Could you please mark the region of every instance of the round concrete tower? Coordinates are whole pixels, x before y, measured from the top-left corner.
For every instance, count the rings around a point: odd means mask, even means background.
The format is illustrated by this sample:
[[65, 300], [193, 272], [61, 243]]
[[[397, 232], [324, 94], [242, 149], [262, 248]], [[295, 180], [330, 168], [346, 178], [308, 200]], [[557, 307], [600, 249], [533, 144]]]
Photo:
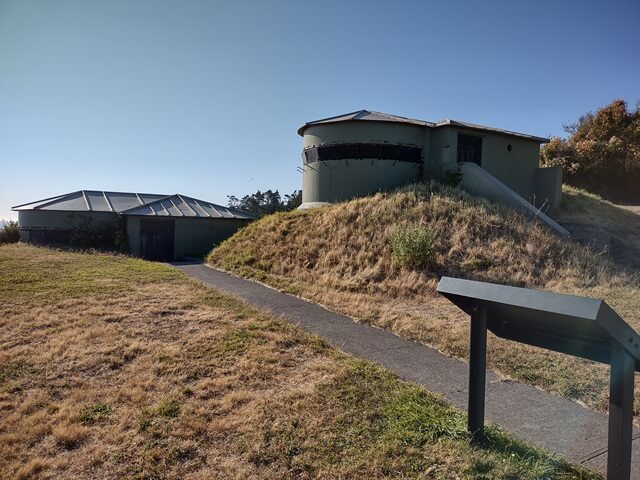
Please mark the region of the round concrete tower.
[[414, 182], [422, 180], [425, 157], [424, 150], [429, 141], [431, 123], [362, 110], [353, 113], [307, 123], [297, 131], [303, 138], [303, 179], [302, 208], [343, 201], [356, 197], [394, 189]]

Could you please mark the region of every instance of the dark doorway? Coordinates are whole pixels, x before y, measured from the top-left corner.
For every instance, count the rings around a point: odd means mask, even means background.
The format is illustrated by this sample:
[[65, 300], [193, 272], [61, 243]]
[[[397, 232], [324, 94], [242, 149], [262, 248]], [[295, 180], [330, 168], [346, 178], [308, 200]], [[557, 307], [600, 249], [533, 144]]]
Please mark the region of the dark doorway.
[[169, 261], [173, 260], [174, 248], [174, 220], [170, 219], [142, 219], [140, 226], [141, 256], [145, 259], [156, 261]]
[[481, 166], [482, 164], [482, 137], [470, 135], [458, 134], [457, 147], [457, 162], [471, 162]]

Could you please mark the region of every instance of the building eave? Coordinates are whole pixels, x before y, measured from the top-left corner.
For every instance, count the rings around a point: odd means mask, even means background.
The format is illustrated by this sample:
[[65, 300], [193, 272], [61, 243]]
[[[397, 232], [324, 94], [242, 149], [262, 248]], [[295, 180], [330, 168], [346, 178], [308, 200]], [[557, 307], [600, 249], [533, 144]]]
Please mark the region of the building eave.
[[308, 122], [297, 130], [298, 135], [303, 136], [306, 129], [313, 126], [338, 123], [355, 122], [370, 122], [385, 123], [406, 124], [419, 126], [427, 128], [436, 128], [448, 126], [483, 131], [516, 137], [541, 143], [548, 143], [550, 139], [513, 131], [471, 123], [448, 119], [442, 120], [438, 122], [432, 122], [394, 115], [364, 109], [356, 111]]
[[435, 123], [434, 128], [444, 127], [448, 126], [452, 127], [463, 128], [474, 130], [483, 131], [522, 138], [528, 140], [535, 141], [538, 143], [549, 143], [550, 139], [545, 137], [540, 137], [523, 133], [492, 127], [449, 119], [445, 119]]

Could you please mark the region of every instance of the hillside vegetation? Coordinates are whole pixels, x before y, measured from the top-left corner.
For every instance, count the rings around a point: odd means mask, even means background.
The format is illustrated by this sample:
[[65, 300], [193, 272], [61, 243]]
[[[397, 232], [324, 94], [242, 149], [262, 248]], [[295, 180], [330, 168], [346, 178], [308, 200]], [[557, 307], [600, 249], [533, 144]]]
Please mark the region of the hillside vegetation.
[[[210, 264], [308, 298], [359, 320], [391, 330], [402, 336], [431, 345], [453, 356], [466, 358], [469, 321], [461, 311], [436, 294], [435, 288], [440, 277], [445, 275], [581, 295], [604, 298], [636, 329], [640, 329], [640, 284], [635, 274], [623, 271], [605, 257], [583, 246], [558, 238], [540, 224], [523, 214], [493, 205], [482, 199], [442, 186], [414, 186], [392, 194], [380, 194], [318, 209], [276, 214], [249, 225], [212, 251], [208, 258]], [[607, 409], [608, 370], [606, 366], [489, 337], [489, 364], [506, 376], [528, 382], [564, 396], [581, 400], [596, 408]], [[640, 400], [639, 381], [635, 399]]]
[[322, 340], [189, 279], [168, 266], [117, 255], [65, 252], [23, 245], [0, 245], [0, 477], [16, 479], [227, 479], [342, 478], [525, 479], [594, 479], [599, 477], [567, 465], [518, 442], [491, 426], [487, 448], [471, 447], [465, 429], [465, 415], [415, 385], [402, 382], [379, 366], [352, 359], [327, 346]]
[[555, 136], [548, 145], [542, 146], [541, 159], [546, 165], [557, 165], [562, 167], [565, 181], [575, 186], [585, 188], [617, 201], [640, 201], [640, 190], [638, 186], [640, 179], [640, 102], [630, 109], [624, 100], [618, 99], [594, 112], [589, 112], [583, 115], [574, 123], [565, 126], [565, 131], [570, 135], [565, 139]]

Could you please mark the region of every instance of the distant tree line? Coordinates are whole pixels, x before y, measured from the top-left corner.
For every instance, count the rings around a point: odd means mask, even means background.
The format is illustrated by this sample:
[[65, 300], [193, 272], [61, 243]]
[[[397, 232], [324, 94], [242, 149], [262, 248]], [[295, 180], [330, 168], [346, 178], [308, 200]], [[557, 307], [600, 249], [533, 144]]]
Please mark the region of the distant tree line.
[[0, 244], [7, 243], [14, 243], [19, 241], [19, 235], [18, 222], [10, 220], [0, 220]]
[[615, 201], [640, 201], [640, 103], [630, 110], [626, 102], [619, 99], [596, 111], [584, 114], [576, 122], [564, 126], [564, 130], [569, 134], [568, 138], [554, 137], [541, 151], [542, 163], [551, 166], [562, 166], [564, 181], [571, 185], [583, 188]]
[[227, 204], [229, 208], [245, 211], [260, 216], [272, 214], [276, 212], [292, 210], [300, 206], [302, 198], [302, 194], [301, 190], [296, 190], [291, 194], [285, 194], [283, 199], [278, 190], [275, 191], [269, 190], [263, 192], [259, 190], [256, 193], [238, 198], [234, 196], [228, 196], [228, 200]]

